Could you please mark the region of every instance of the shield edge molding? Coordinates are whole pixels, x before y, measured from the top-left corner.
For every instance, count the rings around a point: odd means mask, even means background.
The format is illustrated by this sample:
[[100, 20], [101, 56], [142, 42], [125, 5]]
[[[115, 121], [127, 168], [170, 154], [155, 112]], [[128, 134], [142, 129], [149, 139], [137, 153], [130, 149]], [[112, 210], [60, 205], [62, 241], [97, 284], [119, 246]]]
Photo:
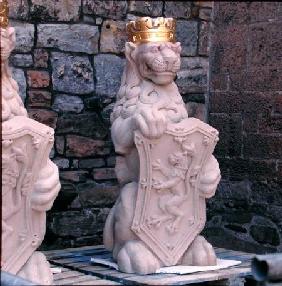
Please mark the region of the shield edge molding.
[[[200, 208], [197, 214], [201, 213], [201, 220], [193, 226], [194, 232], [190, 230], [183, 234], [183, 239], [174, 247], [174, 251], [168, 254], [167, 248], [160, 244], [154, 236], [153, 237], [145, 223], [145, 216], [146, 210], [145, 206], [150, 197], [150, 186], [152, 186], [151, 167], [150, 151], [152, 147], [151, 144], [152, 140], [147, 139], [137, 130], [134, 135], [134, 139], [138, 152], [140, 158], [146, 158], [146, 166], [142, 168], [140, 159], [140, 178], [138, 186], [137, 199], [134, 216], [131, 228], [138, 238], [145, 243], [158, 258], [163, 262], [165, 266], [169, 266], [174, 265], [178, 262], [197, 235], [201, 232], [205, 225], [206, 219], [206, 207], [205, 198], [201, 196], [196, 196], [199, 201], [202, 200], [202, 202], [198, 204]], [[218, 140], [218, 131], [209, 125], [195, 118], [189, 118], [178, 124], [173, 124], [169, 125], [165, 134], [180, 136], [184, 136], [194, 132], [195, 130], [199, 131], [208, 139], [206, 145], [207, 145], [205, 154], [202, 158], [201, 165], [201, 169], [210, 155], [212, 155], [216, 144]], [[200, 171], [197, 176], [196, 185], [197, 186], [200, 173]], [[147, 243], [148, 239], [150, 240], [150, 244]]]

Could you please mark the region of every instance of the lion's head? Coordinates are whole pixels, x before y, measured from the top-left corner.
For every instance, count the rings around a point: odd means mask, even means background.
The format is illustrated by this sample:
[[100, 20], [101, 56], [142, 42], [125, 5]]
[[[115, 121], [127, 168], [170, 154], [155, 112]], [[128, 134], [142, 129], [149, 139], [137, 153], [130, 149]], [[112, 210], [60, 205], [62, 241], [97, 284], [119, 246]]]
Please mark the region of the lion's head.
[[176, 73], [180, 68], [180, 56], [181, 48], [180, 43], [162, 42], [161, 43], [155, 42], [145, 43], [137, 45], [131, 43], [127, 43], [126, 54], [127, 59], [132, 60], [135, 64], [140, 77], [151, 81], [158, 85], [164, 85], [169, 84], [175, 79]]
[[143, 80], [147, 80], [156, 85], [166, 85], [170, 84], [174, 81], [177, 72], [180, 68], [180, 59], [181, 45], [179, 42], [175, 43], [167, 42], [154, 42], [138, 44], [135, 44], [131, 42], [127, 42], [125, 48], [126, 62], [126, 66], [122, 77], [121, 86], [117, 95], [117, 100], [111, 118], [111, 122], [121, 115], [124, 119], [134, 113], [137, 100], [140, 93], [140, 85]]

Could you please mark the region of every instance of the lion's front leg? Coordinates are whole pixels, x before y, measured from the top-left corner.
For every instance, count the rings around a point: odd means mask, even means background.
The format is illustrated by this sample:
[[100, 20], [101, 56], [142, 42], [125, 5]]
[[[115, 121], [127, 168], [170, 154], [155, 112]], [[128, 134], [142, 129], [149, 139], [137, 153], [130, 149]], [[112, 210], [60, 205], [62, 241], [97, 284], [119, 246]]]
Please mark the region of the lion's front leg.
[[129, 117], [125, 119], [119, 117], [114, 120], [114, 121], [111, 127], [111, 136], [115, 147], [115, 151], [119, 154], [127, 154], [131, 151], [130, 150], [134, 145], [134, 137], [135, 123], [133, 117]]

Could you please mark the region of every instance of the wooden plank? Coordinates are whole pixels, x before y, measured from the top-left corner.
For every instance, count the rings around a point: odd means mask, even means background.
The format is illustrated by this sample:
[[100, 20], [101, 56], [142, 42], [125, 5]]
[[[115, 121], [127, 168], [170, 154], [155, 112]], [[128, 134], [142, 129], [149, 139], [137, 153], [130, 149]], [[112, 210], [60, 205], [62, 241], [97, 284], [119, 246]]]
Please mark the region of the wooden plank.
[[41, 251], [47, 256], [55, 254], [61, 254], [71, 252], [81, 251], [86, 250], [93, 249], [105, 249], [103, 245], [98, 245], [94, 246], [86, 246], [80, 247], [70, 248], [55, 250]]
[[[106, 258], [111, 256], [110, 252], [106, 250], [101, 246], [91, 247], [74, 248], [49, 252], [49, 259], [51, 264], [57, 267], [62, 267], [62, 273], [54, 274], [55, 281], [56, 282], [66, 283], [78, 285], [164, 285], [183, 285], [203, 283], [203, 282], [216, 283], [220, 285], [219, 281], [243, 277], [250, 275], [250, 261], [254, 254], [239, 251], [227, 250], [223, 248], [216, 248], [216, 253], [219, 258], [224, 259], [231, 259], [243, 261], [242, 263], [233, 267], [216, 271], [202, 272], [186, 275], [164, 274], [139, 275], [124, 273], [120, 272], [108, 267], [90, 263], [90, 258], [94, 256], [102, 258]], [[93, 277], [98, 284], [93, 284], [93, 279]], [[106, 284], [100, 284], [97, 282], [99, 281]], [[65, 272], [70, 274], [62, 274]], [[56, 279], [55, 275], [59, 275]]]
[[84, 274], [78, 271], [73, 271], [69, 270], [71, 271], [67, 271], [60, 273], [59, 273], [55, 275], [54, 280], [57, 280], [55, 281], [59, 280], [72, 277], [83, 276]]
[[132, 282], [134, 282], [143, 285], [182, 285], [196, 283], [204, 282], [221, 280], [230, 278], [236, 276], [241, 275], [244, 273], [251, 273], [249, 268], [244, 269], [222, 269], [218, 271], [202, 272], [186, 275], [174, 275], [170, 277], [161, 278], [156, 275], [149, 275], [145, 276], [137, 275], [133, 277], [125, 278], [124, 281], [128, 286]]

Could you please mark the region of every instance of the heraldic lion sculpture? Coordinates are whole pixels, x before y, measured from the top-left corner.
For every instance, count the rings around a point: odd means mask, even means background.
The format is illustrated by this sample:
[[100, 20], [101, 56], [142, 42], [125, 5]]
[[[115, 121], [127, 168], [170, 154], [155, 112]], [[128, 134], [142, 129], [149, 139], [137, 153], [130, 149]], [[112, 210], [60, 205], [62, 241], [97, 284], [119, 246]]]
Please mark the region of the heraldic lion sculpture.
[[[213, 196], [220, 179], [220, 172], [218, 162], [211, 153], [213, 149], [208, 153], [203, 166], [199, 165], [190, 172], [193, 160], [201, 157], [201, 151], [197, 151], [199, 139], [191, 143], [188, 138], [197, 132], [187, 130], [193, 125], [193, 130], [210, 130], [210, 126], [194, 118], [189, 119], [185, 105], [174, 81], [177, 72], [180, 68], [180, 61], [181, 43], [174, 42], [175, 22], [170, 18], [162, 18], [152, 19], [148, 17], [143, 17], [127, 25], [129, 40], [125, 45], [126, 64], [116, 102], [111, 118], [111, 133], [115, 148], [118, 154], [115, 171], [121, 187], [119, 197], [110, 212], [105, 224], [103, 237], [105, 247], [113, 252], [113, 257], [122, 272], [144, 274], [153, 273], [162, 266], [180, 265], [216, 265], [216, 256], [212, 246], [205, 238], [199, 235], [205, 222], [205, 199]], [[141, 215], [144, 210], [146, 204], [151, 206], [147, 208], [151, 214], [143, 221], [146, 226], [143, 231], [139, 224], [138, 217], [146, 217], [146, 213]], [[202, 212], [197, 216], [190, 210], [186, 214], [186, 210], [194, 208], [194, 203]], [[151, 194], [150, 200], [142, 200], [142, 189]], [[148, 181], [149, 176], [159, 178], [152, 183], [150, 188]], [[188, 177], [192, 186], [192, 176], [197, 187], [187, 187]], [[217, 132], [214, 128], [211, 132], [217, 141]], [[189, 188], [200, 198], [187, 193]], [[161, 246], [165, 242], [176, 241], [178, 238], [179, 244], [168, 243]], [[205, 145], [208, 146], [209, 135], [205, 135]], [[157, 158], [154, 162], [154, 151], [150, 151], [154, 146]], [[178, 144], [176, 148], [168, 149], [171, 144]], [[142, 172], [148, 174], [142, 180]], [[198, 131], [197, 139], [202, 136]], [[196, 219], [189, 219], [190, 215]], [[197, 224], [197, 218], [201, 223]], [[151, 164], [147, 165], [149, 159]]]
[[[43, 253], [36, 250], [43, 240], [46, 228], [46, 211], [50, 209], [60, 189], [59, 175], [57, 166], [49, 159], [49, 154], [53, 145], [54, 137], [54, 129], [29, 118], [27, 112], [19, 95], [19, 88], [17, 83], [12, 77], [8, 64], [9, 57], [15, 46], [15, 31], [14, 27], [8, 27], [8, 23], [6, 9], [7, 5], [3, 1], [0, 6], [1, 30], [1, 77], [2, 133], [2, 219], [1, 254], [1, 270], [22, 277], [40, 285], [52, 285], [53, 277], [49, 263]], [[2, 15], [3, 9], [6, 14]], [[4, 23], [1, 19], [6, 19]]]

